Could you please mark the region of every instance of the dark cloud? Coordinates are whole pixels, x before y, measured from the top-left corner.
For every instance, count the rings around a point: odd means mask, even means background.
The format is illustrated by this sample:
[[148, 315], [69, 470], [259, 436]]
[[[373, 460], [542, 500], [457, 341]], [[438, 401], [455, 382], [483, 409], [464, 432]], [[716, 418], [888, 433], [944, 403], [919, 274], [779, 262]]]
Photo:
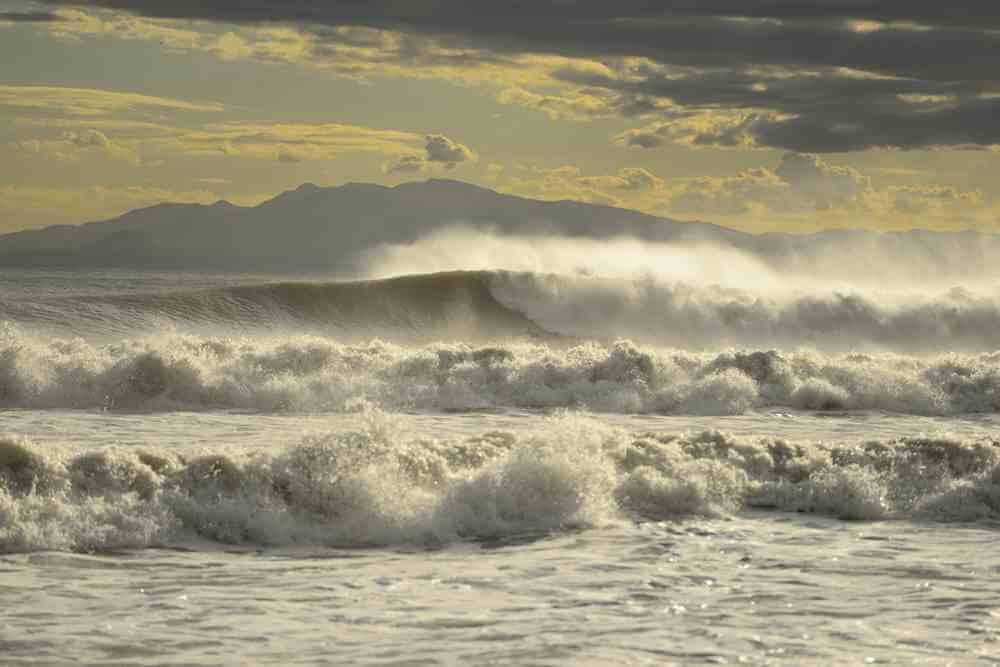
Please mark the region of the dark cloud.
[[277, 21], [315, 22], [321, 24], [346, 24], [460, 27], [477, 20], [482, 23], [515, 26], [524, 21], [556, 21], [571, 18], [586, 21], [606, 21], [623, 18], [656, 18], [664, 16], [721, 17], [741, 17], [818, 22], [849, 19], [969, 27], [1000, 26], [1000, 6], [980, 0], [955, 0], [946, 4], [936, 0], [786, 0], [618, 0], [613, 3], [602, 0], [518, 0], [502, 3], [486, 0], [343, 0], [335, 2], [316, 0], [288, 0], [278, 3], [261, 0], [215, 0], [209, 3], [195, 0], [96, 0], [69, 3], [47, 0], [51, 4], [77, 4], [128, 10], [166, 18], [196, 18], [244, 22]]
[[[507, 3], [461, 0], [378, 0], [327, 2], [304, 0], [275, 3], [262, 0], [233, 0], [205, 3], [188, 0], [101, 0], [79, 1], [46, 0], [51, 4], [72, 4], [125, 10], [156, 17], [194, 18], [236, 23], [292, 23], [314, 27], [318, 36], [329, 35], [323, 26], [352, 26], [399, 30], [420, 35], [466, 38], [470, 45], [483, 45], [496, 52], [529, 50], [587, 56], [640, 55], [675, 64], [726, 66], [744, 61], [785, 65], [848, 66], [873, 71], [947, 79], [969, 77], [995, 78], [996, 51], [1000, 38], [986, 28], [1000, 27], [1000, 4], [967, 1], [949, 3], [946, 8], [927, 2], [814, 2], [810, 3], [755, 0], [702, 3], [689, 0], [631, 1], [582, 0], [568, 4], [559, 0]], [[878, 30], [855, 30], [850, 22], [860, 20], [897, 21]], [[928, 24], [927, 28], [913, 29], [912, 24]]]
[[[599, 85], [623, 95], [654, 95], [664, 97], [683, 107], [713, 111], [721, 109], [744, 110], [740, 123], [722, 124], [692, 141], [695, 145], [742, 146], [747, 138], [758, 145], [803, 152], [857, 151], [875, 147], [920, 148], [942, 146], [980, 146], [1000, 143], [1000, 98], [996, 87], [983, 82], [945, 82], [903, 78], [866, 77], [859, 73], [831, 69], [800, 74], [783, 70], [774, 72], [746, 70], [709, 71], [680, 78], [654, 73], [640, 79], [587, 77], [586, 85]], [[690, 113], [678, 115], [645, 128], [635, 129], [618, 138], [625, 145], [651, 148], [663, 144], [687, 124]], [[562, 75], [566, 81], [582, 78]]]
[[829, 165], [816, 155], [792, 153], [787, 153], [775, 171], [775, 175], [818, 209], [832, 208], [845, 202], [855, 200], [872, 190], [870, 179], [853, 168]]
[[655, 132], [645, 132], [641, 130], [632, 130], [624, 134], [625, 143], [630, 146], [636, 146], [642, 148], [654, 148], [662, 145], [667, 142], [664, 138]]
[[0, 22], [35, 22], [39, 23], [50, 22], [54, 22], [63, 20], [60, 16], [52, 12], [36, 11], [16, 12], [18, 11], [10, 11], [8, 12], [0, 12]]
[[[508, 2], [457, 0], [344, 0], [340, 2], [233, 0], [205, 3], [188, 0], [93, 0], [77, 4], [125, 10], [156, 17], [205, 19], [224, 22], [296, 24], [313, 33], [320, 43], [315, 54], [322, 56], [323, 43], [359, 41], [376, 48], [373, 35], [346, 33], [333, 27], [376, 28], [403, 32], [404, 45], [395, 56], [422, 65], [445, 64], [459, 66], [501, 61], [508, 55], [526, 51], [596, 59], [608, 64], [610, 74], [569, 70], [554, 72], [557, 79], [610, 94], [607, 111], [627, 117], [661, 117], [665, 126], [685, 121], [663, 116], [665, 103], [684, 108], [755, 112], [754, 121], [732, 133], [704, 133], [694, 144], [743, 146], [748, 138], [761, 145], [810, 152], [850, 151], [879, 146], [913, 148], [941, 145], [980, 145], [1000, 143], [998, 97], [1000, 84], [1000, 3], [965, 0], [945, 3], [922, 0], [697, 0], [543, 0]], [[622, 142], [649, 148], [667, 140], [671, 132], [638, 131]], [[448, 44], [449, 50], [433, 54], [425, 47], [430, 39]], [[641, 65], [629, 64], [628, 57], [646, 59]]]
[[876, 147], [896, 147], [909, 149], [942, 146], [971, 147], [1000, 144], [1000, 126], [996, 121], [1000, 116], [1000, 99], [970, 101], [955, 107], [929, 111], [911, 111], [873, 112], [863, 107], [852, 113], [818, 113], [770, 123], [757, 128], [757, 137], [760, 144], [794, 150], [820, 152], [853, 151]]
[[457, 163], [475, 159], [475, 155], [469, 148], [442, 135], [426, 135], [426, 159], [430, 162], [444, 163], [448, 167], [454, 167]]
[[394, 161], [383, 165], [383, 172], [388, 173], [415, 173], [426, 170], [433, 165], [442, 166], [446, 169], [454, 169], [460, 162], [475, 161], [477, 157], [476, 153], [463, 144], [458, 143], [443, 135], [430, 134], [425, 136], [425, 155], [405, 155]]

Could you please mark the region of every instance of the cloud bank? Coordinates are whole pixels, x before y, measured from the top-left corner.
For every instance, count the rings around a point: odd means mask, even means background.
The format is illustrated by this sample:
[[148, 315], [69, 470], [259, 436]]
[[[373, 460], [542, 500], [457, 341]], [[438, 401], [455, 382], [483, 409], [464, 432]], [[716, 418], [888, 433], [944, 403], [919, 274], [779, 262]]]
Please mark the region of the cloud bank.
[[[812, 153], [856, 151], [875, 148], [988, 147], [1000, 145], [1000, 88], [1000, 9], [982, 2], [848, 3], [830, 0], [807, 3], [721, 0], [693, 3], [683, 0], [658, 2], [581, 0], [569, 4], [556, 0], [517, 4], [447, 0], [401, 3], [383, 0], [359, 4], [295, 0], [278, 4], [258, 0], [203, 3], [126, 0], [93, 0], [72, 5], [90, 7], [90, 12], [57, 8], [60, 35], [107, 33], [114, 25], [126, 39], [156, 34], [171, 47], [210, 51], [225, 59], [252, 58], [329, 68], [345, 76], [408, 75], [499, 82], [501, 101], [537, 108], [551, 115], [582, 118], [599, 116], [644, 117], [651, 122], [619, 137], [624, 145], [653, 148], [668, 141], [715, 147], [757, 146]], [[220, 27], [208, 34], [164, 25], [161, 19], [196, 19]], [[124, 18], [120, 11], [159, 20]]]
[[832, 228], [911, 228], [917, 220], [921, 228], [938, 229], [989, 228], [997, 223], [1000, 207], [980, 190], [933, 183], [878, 185], [866, 171], [834, 163], [822, 155], [790, 152], [777, 157], [775, 166], [743, 169], [724, 176], [699, 176], [665, 179], [642, 167], [625, 167], [612, 174], [590, 175], [573, 165], [518, 170], [512, 177], [512, 189], [547, 199], [574, 199], [591, 203], [630, 207], [662, 215], [691, 219], [714, 219], [734, 227], [762, 231], [813, 231]]

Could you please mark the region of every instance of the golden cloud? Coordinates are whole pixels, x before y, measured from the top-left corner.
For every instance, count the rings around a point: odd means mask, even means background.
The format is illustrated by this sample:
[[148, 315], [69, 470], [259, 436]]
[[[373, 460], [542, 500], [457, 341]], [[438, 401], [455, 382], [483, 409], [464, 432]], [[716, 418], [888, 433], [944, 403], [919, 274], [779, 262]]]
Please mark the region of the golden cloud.
[[114, 112], [133, 111], [169, 110], [216, 113], [225, 110], [222, 104], [211, 102], [197, 102], [131, 93], [93, 89], [46, 86], [22, 86], [0, 85], [0, 106], [74, 116], [103, 116]]

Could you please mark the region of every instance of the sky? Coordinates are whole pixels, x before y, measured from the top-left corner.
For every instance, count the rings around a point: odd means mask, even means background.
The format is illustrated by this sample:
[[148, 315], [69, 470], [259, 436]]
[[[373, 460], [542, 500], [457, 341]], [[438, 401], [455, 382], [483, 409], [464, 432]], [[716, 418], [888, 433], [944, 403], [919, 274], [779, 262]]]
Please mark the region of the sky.
[[679, 220], [703, 220], [751, 232], [807, 232], [830, 228], [1000, 231], [1000, 2], [973, 1], [775, 0], [327, 0], [103, 0], [87, 2], [0, 0], [0, 232], [103, 219], [163, 201], [257, 203], [305, 182], [329, 186], [355, 181], [388, 184], [449, 177], [525, 197], [610, 204]]

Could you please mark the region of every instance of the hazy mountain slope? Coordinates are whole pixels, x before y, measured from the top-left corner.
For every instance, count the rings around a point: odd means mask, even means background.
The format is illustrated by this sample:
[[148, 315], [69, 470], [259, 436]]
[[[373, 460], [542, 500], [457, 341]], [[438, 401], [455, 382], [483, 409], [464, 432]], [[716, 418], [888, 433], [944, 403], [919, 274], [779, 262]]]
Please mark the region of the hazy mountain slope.
[[308, 270], [353, 271], [360, 253], [383, 243], [407, 243], [448, 225], [460, 224], [515, 235], [554, 234], [567, 237], [600, 239], [626, 235], [657, 242], [708, 242], [747, 250], [776, 266], [819, 273], [880, 275], [887, 272], [898, 274], [901, 267], [918, 277], [934, 271], [967, 275], [992, 275], [1000, 249], [996, 236], [974, 232], [946, 233], [915, 231], [882, 234], [856, 230], [837, 230], [808, 235], [774, 234], [754, 235], [708, 223], [676, 221], [618, 208], [572, 201], [546, 202], [507, 195], [457, 181], [432, 180], [393, 187], [355, 183], [326, 188], [305, 184], [253, 207], [238, 207], [223, 201], [212, 205], [162, 204], [129, 212], [115, 219], [76, 226], [63, 225], [0, 236], [0, 266], [72, 266], [189, 268], [240, 270]]
[[308, 183], [249, 209], [222, 202], [213, 205], [163, 204], [132, 211], [115, 219], [76, 226], [63, 225], [0, 236], [0, 263], [7, 265], [50, 265], [199, 267], [204, 268], [337, 268], [357, 252], [385, 242], [407, 242], [448, 224], [462, 223], [493, 228], [500, 233], [529, 233], [550, 232], [572, 236], [603, 237], [627, 234], [666, 240], [677, 238], [688, 224], [662, 220], [638, 212], [572, 202], [544, 202], [510, 196], [455, 181], [434, 180], [391, 187], [352, 183], [326, 189]]

